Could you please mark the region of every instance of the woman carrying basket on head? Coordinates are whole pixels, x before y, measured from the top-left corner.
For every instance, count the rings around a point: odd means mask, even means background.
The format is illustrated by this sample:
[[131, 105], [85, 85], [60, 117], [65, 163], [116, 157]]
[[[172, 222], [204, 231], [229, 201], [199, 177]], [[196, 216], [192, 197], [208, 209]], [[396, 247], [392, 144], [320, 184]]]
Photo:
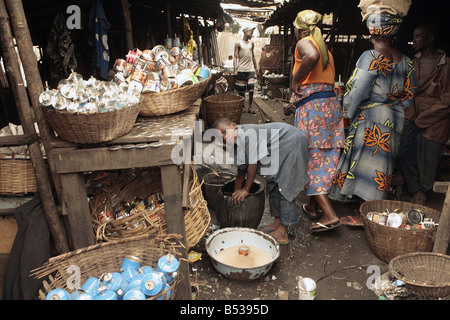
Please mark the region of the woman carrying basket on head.
[[[404, 111], [410, 107], [417, 91], [418, 84], [412, 61], [392, 46], [393, 37], [397, 32], [402, 21], [400, 17], [379, 11], [367, 15], [367, 25], [375, 49], [365, 51], [356, 63], [356, 67], [346, 85], [346, 90], [343, 101], [344, 108], [352, 121], [330, 195], [331, 199], [342, 201], [359, 201], [360, 205], [365, 201], [386, 199], [388, 192], [403, 129], [405, 115]], [[355, 209], [355, 216], [346, 217], [341, 219], [341, 223], [351, 226], [363, 226], [359, 211]]]

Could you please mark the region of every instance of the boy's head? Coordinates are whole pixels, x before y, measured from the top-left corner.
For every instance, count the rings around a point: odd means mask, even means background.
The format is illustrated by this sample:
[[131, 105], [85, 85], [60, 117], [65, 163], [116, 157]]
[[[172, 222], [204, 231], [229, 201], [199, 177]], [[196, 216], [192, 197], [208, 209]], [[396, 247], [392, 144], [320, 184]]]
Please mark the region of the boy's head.
[[212, 127], [215, 129], [219, 130], [223, 138], [223, 142], [227, 144], [234, 144], [237, 138], [237, 125], [229, 119], [227, 118], [219, 118], [219, 119], [215, 121]]

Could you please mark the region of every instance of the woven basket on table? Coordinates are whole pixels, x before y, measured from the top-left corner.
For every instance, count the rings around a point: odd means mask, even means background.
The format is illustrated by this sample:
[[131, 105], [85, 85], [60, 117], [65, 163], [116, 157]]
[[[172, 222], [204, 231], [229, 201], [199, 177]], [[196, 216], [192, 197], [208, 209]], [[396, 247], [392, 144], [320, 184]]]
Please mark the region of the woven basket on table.
[[366, 202], [360, 207], [360, 210], [365, 230], [366, 235], [372, 249], [376, 256], [385, 262], [389, 263], [389, 261], [399, 255], [415, 252], [431, 252], [433, 247], [434, 239], [434, 234], [437, 230], [437, 227], [418, 230], [409, 230], [402, 228], [394, 228], [378, 224], [369, 220], [366, 215], [370, 212], [394, 212], [396, 209], [403, 212], [406, 212], [413, 209], [420, 210], [425, 218], [431, 218], [438, 222], [441, 214], [437, 211], [427, 207], [407, 202], [386, 200], [375, 200]]
[[37, 182], [34, 169], [32, 162], [29, 158], [17, 159], [15, 155], [0, 155], [0, 194], [7, 196], [22, 196], [30, 193], [34, 193], [38, 191]]
[[75, 143], [84, 144], [99, 143], [109, 141], [122, 136], [130, 132], [136, 121], [140, 108], [139, 103], [132, 106], [113, 111], [90, 114], [77, 114], [45, 108], [42, 109], [45, 118], [55, 132], [64, 140]]
[[[180, 250], [181, 246], [178, 235], [169, 234], [157, 236], [144, 235], [112, 242], [98, 244], [59, 255], [51, 258], [42, 266], [32, 271], [31, 276], [37, 279], [44, 279], [42, 283], [42, 287], [39, 291], [39, 298], [44, 301], [47, 294], [52, 290], [58, 288], [66, 290], [70, 293], [73, 289], [68, 287], [74, 283], [68, 277], [73, 277], [73, 273], [68, 271], [69, 266], [75, 266], [79, 267], [80, 273], [80, 286], [90, 277], [98, 278], [105, 273], [119, 272], [124, 256], [129, 255], [139, 257], [142, 261], [142, 265], [150, 266], [156, 270], [157, 265], [159, 258], [169, 253], [174, 254], [179, 260], [181, 255]], [[148, 300], [153, 300], [163, 295], [163, 300], [167, 300], [167, 292], [172, 289], [171, 299], [174, 297], [177, 285], [180, 281], [179, 274], [176, 279], [169, 284], [170, 287], [158, 295], [148, 298]]]
[[234, 94], [220, 93], [208, 97], [204, 99], [204, 103], [206, 112], [207, 123], [208, 127], [212, 127], [215, 121], [221, 118], [227, 118], [239, 125], [244, 104], [244, 97]]
[[[161, 173], [159, 167], [153, 168], [141, 170], [140, 169], [133, 173], [133, 181], [128, 181], [127, 175], [123, 175], [116, 181], [106, 188], [99, 189], [94, 195], [90, 201], [91, 215], [93, 221], [96, 237], [96, 241], [100, 242], [105, 241], [113, 241], [143, 234], [156, 234], [167, 233], [167, 225], [164, 208], [164, 204], [157, 207], [152, 210], [148, 209], [138, 211], [127, 217], [119, 219], [112, 219], [107, 221], [99, 218], [99, 214], [106, 209], [109, 210], [122, 200], [131, 203], [136, 196], [144, 199], [148, 196], [155, 193], [162, 193]], [[211, 218], [207, 205], [202, 193], [201, 183], [193, 166], [190, 171], [192, 171], [189, 193], [189, 207], [184, 209], [184, 213], [186, 236], [186, 244], [190, 248], [196, 245], [201, 239], [209, 227]]]
[[419, 294], [433, 299], [446, 297], [450, 295], [450, 256], [437, 253], [429, 253], [420, 252], [416, 253], [411, 253], [399, 256], [391, 260], [389, 264], [389, 270], [394, 277], [404, 282], [409, 289]]
[[159, 93], [143, 93], [141, 96], [142, 99], [141, 104], [140, 115], [145, 116], [158, 116], [171, 114], [186, 110], [188, 108], [198, 99], [199, 99], [208, 86], [211, 76], [209, 78], [196, 84], [188, 85], [175, 89], [170, 90]]

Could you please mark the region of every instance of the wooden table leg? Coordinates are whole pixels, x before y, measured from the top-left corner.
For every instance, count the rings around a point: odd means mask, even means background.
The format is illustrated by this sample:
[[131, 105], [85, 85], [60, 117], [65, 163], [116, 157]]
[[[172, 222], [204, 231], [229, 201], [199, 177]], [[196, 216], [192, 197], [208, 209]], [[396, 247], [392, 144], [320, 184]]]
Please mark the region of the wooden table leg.
[[[180, 171], [176, 165], [168, 165], [166, 166], [161, 166], [161, 174], [163, 191], [168, 233], [180, 234], [182, 237], [182, 243], [186, 248], [186, 235], [184, 217], [182, 205], [182, 192]], [[177, 288], [176, 295], [176, 300], [191, 300], [192, 298], [190, 279], [190, 274], [189, 265], [187, 261], [188, 257], [187, 249], [181, 248], [182, 257], [185, 261], [180, 262], [179, 272], [182, 277], [182, 279]]]
[[93, 229], [92, 220], [90, 214], [90, 209], [88, 204], [84, 178], [82, 173], [60, 174], [61, 179], [63, 203], [62, 202], [63, 214], [67, 214], [69, 224], [68, 228], [71, 250], [87, 247], [95, 244], [95, 239]]

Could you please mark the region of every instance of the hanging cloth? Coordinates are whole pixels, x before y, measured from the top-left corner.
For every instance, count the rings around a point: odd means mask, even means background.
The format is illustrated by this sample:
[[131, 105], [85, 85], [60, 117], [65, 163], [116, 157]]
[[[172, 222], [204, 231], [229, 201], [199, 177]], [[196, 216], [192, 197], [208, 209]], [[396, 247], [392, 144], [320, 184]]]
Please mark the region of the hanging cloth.
[[94, 0], [92, 4], [89, 22], [90, 30], [92, 39], [92, 43], [95, 55], [95, 66], [99, 68], [101, 78], [106, 79], [109, 66], [110, 55], [108, 41], [107, 32], [110, 26], [105, 14], [104, 10], [101, 4], [100, 0]]

